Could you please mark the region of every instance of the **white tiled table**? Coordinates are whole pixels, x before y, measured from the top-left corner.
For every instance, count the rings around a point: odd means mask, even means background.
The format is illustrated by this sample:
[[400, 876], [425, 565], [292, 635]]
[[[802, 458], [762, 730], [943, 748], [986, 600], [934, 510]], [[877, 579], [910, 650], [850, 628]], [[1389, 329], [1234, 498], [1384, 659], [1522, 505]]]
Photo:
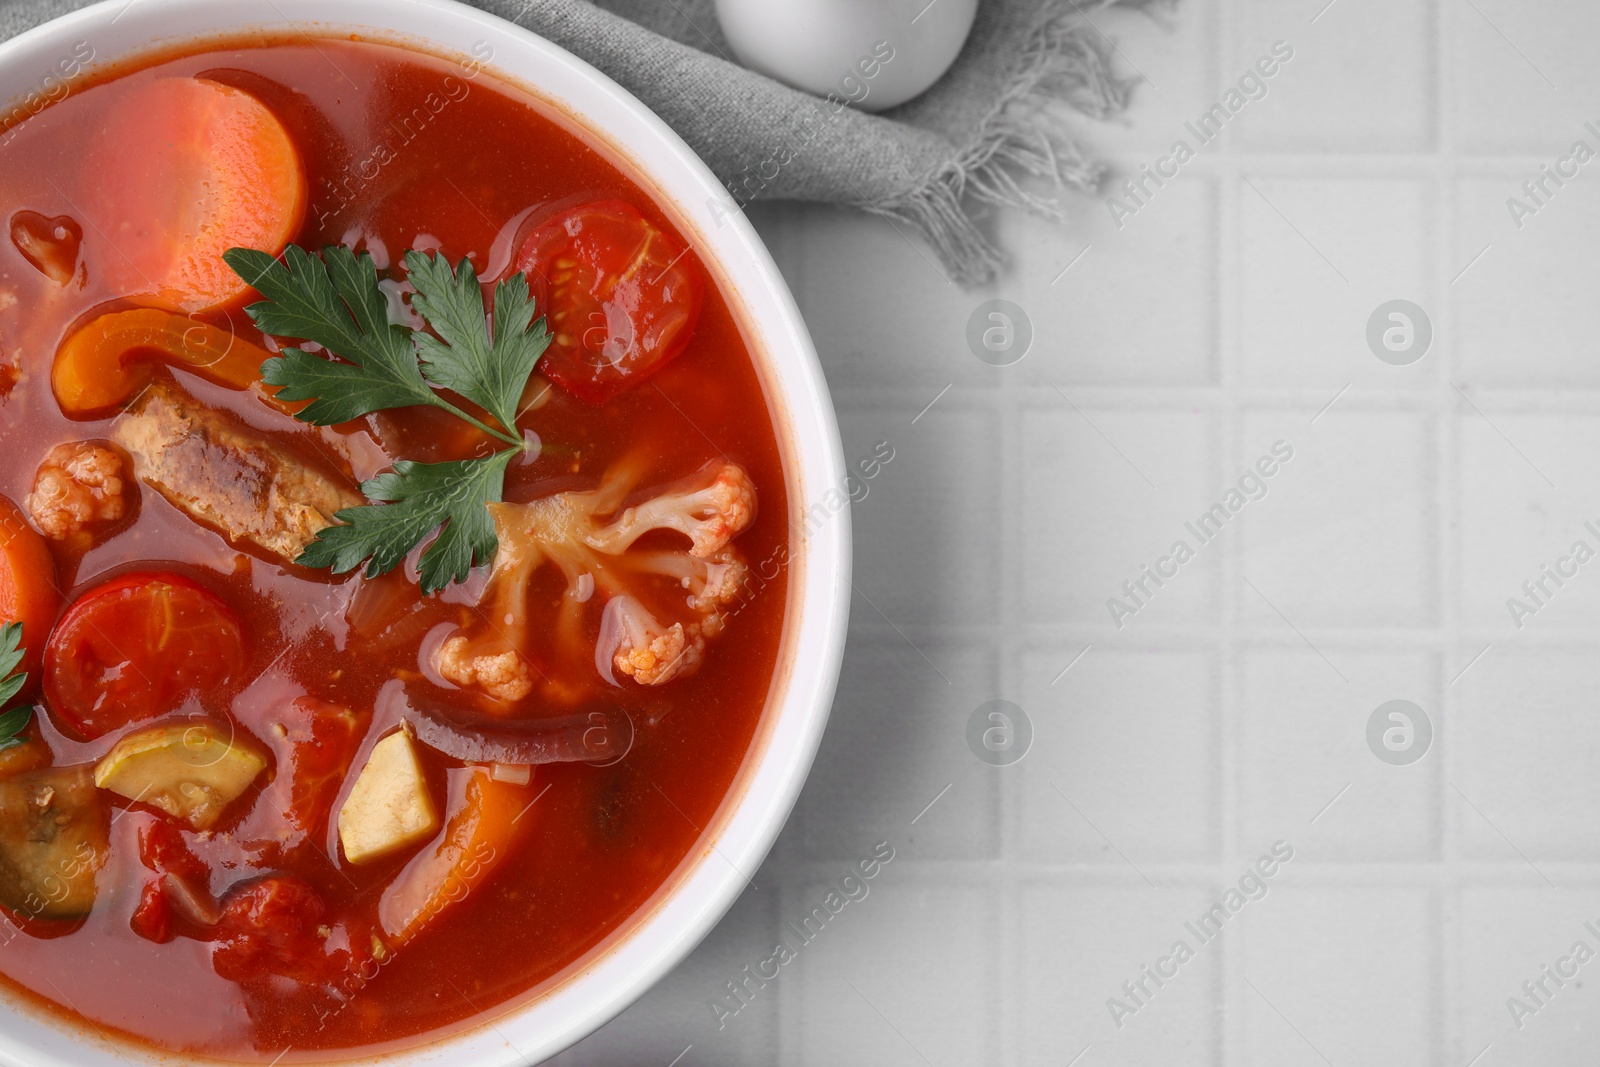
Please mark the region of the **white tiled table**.
[[[1277, 39], [1296, 53], [1224, 132], [1118, 230], [1101, 199], [1073, 197], [1067, 229], [1004, 213], [990, 222], [1015, 259], [1004, 279], [980, 293], [955, 290], [889, 225], [818, 207], [763, 207], [755, 217], [807, 312], [834, 391], [851, 460], [889, 440], [897, 454], [855, 511], [859, 590], [842, 684], [826, 742], [798, 810], [755, 884], [701, 949], [636, 1007], [560, 1061], [577, 1064], [974, 1064], [1551, 1065], [1596, 1061], [1599, 958], [1517, 1028], [1505, 1002], [1581, 939], [1600, 954], [1600, 824], [1600, 560], [1588, 564], [1518, 630], [1505, 603], [1580, 538], [1599, 551], [1600, 500], [1591, 471], [1600, 452], [1600, 161], [1590, 163], [1518, 231], [1504, 201], [1566, 152], [1600, 113], [1600, 10], [1578, 1], [1520, 4], [1507, 0], [1185, 0], [1167, 29], [1125, 12], [1095, 17], [1147, 79], [1127, 124], [1078, 128], [1121, 178], [1156, 158]], [[1119, 631], [1104, 605], [1281, 439], [1294, 458]], [[882, 840], [895, 860], [720, 1031], [710, 1005]], [[967, 316], [993, 296], [1023, 306], [1038, 333], [1031, 354], [1009, 369], [988, 367], [967, 350]], [[1020, 703], [1036, 730], [1031, 752], [1014, 767], [985, 766], [966, 747], [968, 715], [996, 697]], [[1368, 315], [1393, 297], [1420, 303], [1436, 331], [1427, 357], [1406, 368], [1380, 363], [1364, 341]], [[1425, 708], [1436, 735], [1419, 763], [1391, 767], [1367, 748], [1368, 715], [1394, 697]], [[1278, 840], [1296, 851], [1208, 944], [1186, 930]], [[1105, 1003], [1182, 938], [1195, 954], [1119, 1029]]]

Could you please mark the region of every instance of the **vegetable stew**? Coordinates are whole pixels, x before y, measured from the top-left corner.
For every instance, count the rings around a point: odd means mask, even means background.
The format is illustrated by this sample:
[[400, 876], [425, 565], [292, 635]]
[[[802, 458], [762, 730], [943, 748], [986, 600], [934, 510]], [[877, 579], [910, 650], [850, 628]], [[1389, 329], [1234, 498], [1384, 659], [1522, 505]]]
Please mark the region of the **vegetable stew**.
[[781, 449], [759, 373], [725, 291], [642, 179], [563, 113], [489, 75], [479, 59], [449, 60], [353, 38], [199, 44], [89, 76], [65, 98], [0, 133], [0, 447], [0, 852], [0, 976], [47, 1007], [160, 1048], [266, 1062], [405, 1047], [467, 1026], [574, 973], [695, 860], [743, 764], [773, 688], [786, 612], [791, 530]]

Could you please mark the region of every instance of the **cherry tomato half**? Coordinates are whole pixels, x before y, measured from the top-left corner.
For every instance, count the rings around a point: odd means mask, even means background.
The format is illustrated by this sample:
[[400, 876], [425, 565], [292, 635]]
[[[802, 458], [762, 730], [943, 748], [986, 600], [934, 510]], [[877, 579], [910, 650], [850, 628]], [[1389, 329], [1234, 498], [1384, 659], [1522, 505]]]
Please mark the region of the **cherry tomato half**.
[[621, 201], [600, 201], [568, 209], [538, 224], [526, 237], [517, 256], [517, 269], [527, 273], [538, 308], [545, 313], [554, 339], [540, 367], [543, 374], [582, 400], [601, 404], [651, 375], [684, 350], [697, 322], [703, 301], [704, 283], [699, 261], [678, 240], [654, 226], [629, 204]]
[[146, 720], [176, 709], [192, 694], [213, 690], [241, 672], [244, 660], [242, 623], [236, 614], [210, 590], [185, 576], [165, 572], [128, 574], [97, 587], [80, 597], [58, 624], [45, 651], [45, 689], [48, 705], [62, 724], [81, 737], [93, 739], [134, 722]]

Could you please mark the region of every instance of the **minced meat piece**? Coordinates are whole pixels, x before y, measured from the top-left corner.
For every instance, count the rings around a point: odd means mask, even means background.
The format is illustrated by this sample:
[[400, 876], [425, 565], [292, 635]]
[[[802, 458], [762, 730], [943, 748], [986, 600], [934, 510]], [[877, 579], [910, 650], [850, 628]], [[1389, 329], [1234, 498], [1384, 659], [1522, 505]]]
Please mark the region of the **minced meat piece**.
[[56, 540], [66, 540], [88, 535], [94, 528], [114, 523], [125, 517], [129, 509], [128, 495], [130, 487], [123, 457], [111, 447], [92, 442], [75, 442], [55, 446], [40, 466], [27, 506], [35, 524], [46, 537]]

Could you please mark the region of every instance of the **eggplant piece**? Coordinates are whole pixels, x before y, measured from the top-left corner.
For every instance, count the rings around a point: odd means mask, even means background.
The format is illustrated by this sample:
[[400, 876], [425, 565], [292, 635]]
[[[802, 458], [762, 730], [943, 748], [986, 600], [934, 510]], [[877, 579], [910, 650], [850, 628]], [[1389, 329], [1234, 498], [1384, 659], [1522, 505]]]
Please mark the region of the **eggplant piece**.
[[89, 766], [35, 770], [0, 780], [0, 904], [25, 919], [77, 919], [89, 913], [95, 901], [97, 875], [108, 855], [109, 808], [94, 782]]
[[0, 750], [0, 778], [7, 777], [44, 768], [50, 765], [52, 757], [48, 748], [36, 738], [29, 738], [20, 743], [10, 745]]

